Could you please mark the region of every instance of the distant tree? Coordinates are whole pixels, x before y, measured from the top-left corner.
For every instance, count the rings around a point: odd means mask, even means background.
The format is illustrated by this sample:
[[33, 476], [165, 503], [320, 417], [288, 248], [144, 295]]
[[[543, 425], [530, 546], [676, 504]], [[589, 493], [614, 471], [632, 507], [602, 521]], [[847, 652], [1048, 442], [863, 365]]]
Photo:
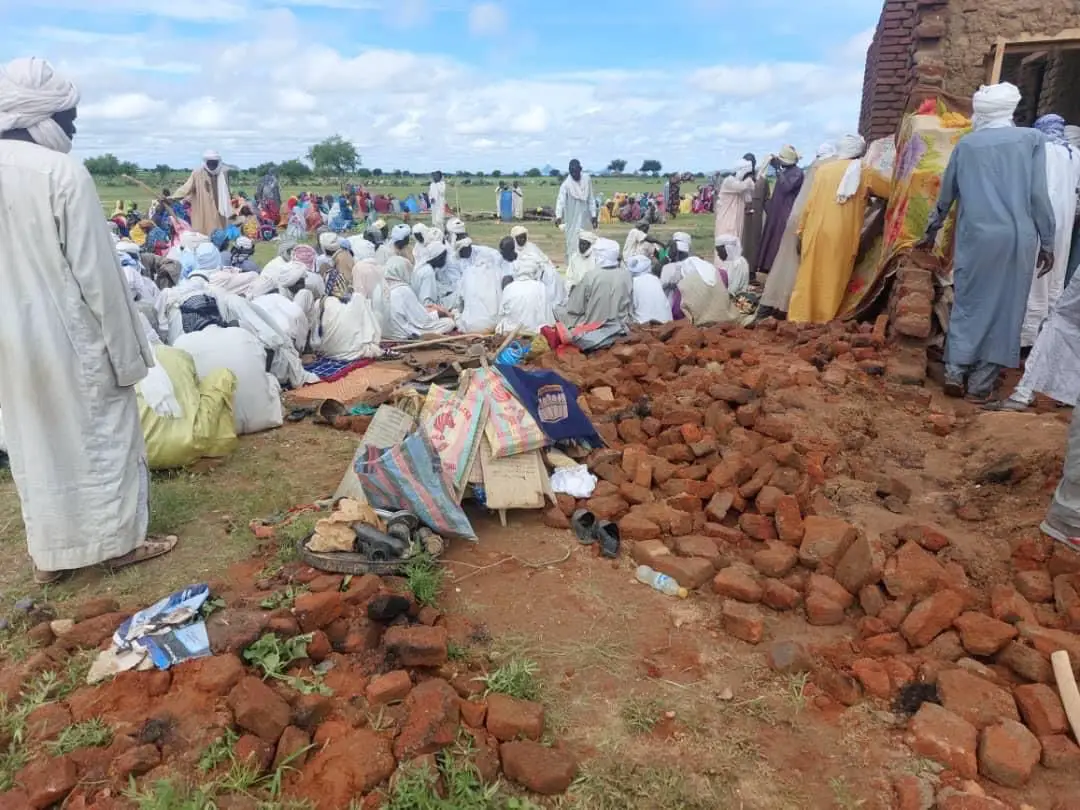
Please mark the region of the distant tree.
[[399, 178], [403, 176], [403, 171], [400, 169], [395, 169], [391, 172], [391, 176], [396, 177], [394, 178]]
[[627, 165], [627, 161], [623, 159], [613, 159], [607, 167], [610, 172], [621, 174], [625, 169]]
[[502, 173], [501, 170], [493, 170], [490, 174], [491, 177], [498, 178], [502, 177]]
[[373, 173], [371, 169], [361, 168], [357, 172], [357, 176], [365, 179], [371, 177]]
[[526, 178], [527, 177], [537, 178], [542, 176], [542, 171], [538, 168], [530, 168], [525, 174]]
[[139, 174], [140, 168], [136, 163], [129, 161], [119, 163], [120, 174], [131, 176]]
[[549, 177], [557, 178], [562, 176], [560, 170], [553, 167], [548, 173]]
[[361, 159], [354, 144], [339, 135], [334, 135], [310, 148], [307, 154], [307, 158], [313, 165], [317, 172], [336, 177], [343, 183], [349, 175], [355, 173], [361, 164]]
[[279, 175], [288, 183], [294, 183], [301, 179], [311, 177], [314, 173], [311, 167], [298, 159], [293, 159], [283, 162], [276, 167]]
[[96, 157], [88, 158], [83, 162], [87, 170], [91, 175], [102, 177], [115, 177], [122, 173], [122, 164], [116, 156], [110, 153]]
[[660, 161], [653, 159], [648, 159], [643, 161], [642, 165], [639, 171], [643, 173], [652, 173], [655, 177], [662, 169], [662, 165]]
[[371, 170], [372, 176], [377, 177], [382, 177], [384, 173], [381, 168], [375, 168]]
[[158, 177], [160, 181], [164, 181], [166, 178], [172, 171], [171, 167], [166, 164], [157, 164], [153, 171]]
[[271, 172], [277, 172], [278, 168], [277, 164], [273, 162], [265, 162], [251, 169], [251, 173], [261, 178], [263, 176]]

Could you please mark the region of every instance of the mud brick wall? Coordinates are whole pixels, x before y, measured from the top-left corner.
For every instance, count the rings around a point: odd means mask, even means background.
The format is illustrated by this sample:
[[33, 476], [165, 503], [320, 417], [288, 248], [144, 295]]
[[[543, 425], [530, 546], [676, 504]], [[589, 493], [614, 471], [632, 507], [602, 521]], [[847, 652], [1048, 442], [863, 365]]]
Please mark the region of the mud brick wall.
[[[1052, 36], [1066, 29], [1080, 28], [1080, 0], [885, 0], [875, 35], [867, 54], [859, 132], [870, 140], [894, 134], [905, 111], [909, 93], [916, 84], [939, 88], [950, 94], [968, 98], [985, 81], [987, 57], [999, 35], [1011, 40], [1024, 34]], [[1075, 87], [1080, 79], [1080, 63], [1071, 55], [1053, 57], [1040, 100], [1040, 114], [1048, 104], [1068, 108], [1055, 110], [1070, 119], [1080, 117], [1080, 101], [1072, 102], [1073, 93], [1060, 90], [1064, 87]]]
[[914, 29], [917, 23], [918, 0], [886, 0], [875, 34], [867, 53], [859, 131], [869, 140], [885, 137], [895, 132], [905, 111], [906, 101], [914, 81], [912, 42]]
[[940, 58], [945, 68], [944, 90], [957, 95], [970, 95], [985, 81], [985, 57], [992, 49], [997, 37], [1016, 38], [1024, 34], [1052, 36], [1066, 29], [1080, 27], [1080, 4], [1074, 0], [951, 0], [944, 12], [946, 31], [939, 48]]

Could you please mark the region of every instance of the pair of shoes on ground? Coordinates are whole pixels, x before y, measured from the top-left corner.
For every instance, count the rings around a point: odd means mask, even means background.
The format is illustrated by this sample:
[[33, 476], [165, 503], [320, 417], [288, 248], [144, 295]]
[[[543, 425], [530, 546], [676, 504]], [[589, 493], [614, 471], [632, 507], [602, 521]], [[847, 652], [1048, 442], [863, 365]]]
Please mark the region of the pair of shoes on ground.
[[[147, 538], [136, 546], [131, 552], [116, 558], [104, 562], [100, 565], [111, 573], [122, 569], [169, 553], [178, 544], [178, 538], [171, 535], [167, 537]], [[43, 571], [34, 567], [34, 582], [38, 585], [47, 585], [60, 581], [69, 571]]]
[[579, 509], [571, 516], [571, 525], [580, 542], [584, 545], [590, 545], [599, 542], [601, 555], [612, 559], [617, 558], [620, 546], [620, 537], [619, 530], [616, 524], [607, 520], [598, 520], [592, 512], [584, 509]]

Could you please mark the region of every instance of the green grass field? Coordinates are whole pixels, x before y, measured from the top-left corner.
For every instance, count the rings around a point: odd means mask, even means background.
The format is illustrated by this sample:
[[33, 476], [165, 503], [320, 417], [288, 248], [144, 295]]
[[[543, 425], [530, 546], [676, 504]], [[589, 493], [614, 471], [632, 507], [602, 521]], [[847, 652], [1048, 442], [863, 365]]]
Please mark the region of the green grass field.
[[[498, 180], [486, 177], [466, 184], [459, 178], [448, 178], [448, 203], [455, 211], [462, 212], [469, 225], [469, 233], [478, 243], [494, 246], [508, 233], [508, 225], [497, 220], [472, 218], [481, 215], [494, 213]], [[696, 253], [711, 256], [712, 215], [684, 215], [653, 228], [654, 235], [663, 240], [676, 231], [685, 231], [694, 238]], [[663, 178], [626, 177], [594, 177], [594, 190], [608, 199], [617, 192], [636, 193], [662, 191]], [[508, 182], [518, 179], [522, 184], [526, 209], [554, 205], [561, 180], [554, 178], [499, 178]], [[98, 189], [104, 212], [111, 213], [117, 200], [135, 201], [144, 212], [150, 200], [150, 192], [133, 184], [98, 183]], [[562, 233], [551, 223], [527, 222], [532, 239], [559, 264], [564, 262], [564, 241]], [[365, 186], [399, 198], [426, 191], [428, 178], [399, 179], [381, 178], [376, 181], [365, 181]], [[337, 193], [338, 186], [329, 184], [313, 184], [304, 186], [283, 186], [283, 196], [287, 197], [305, 190], [317, 194]], [[623, 223], [599, 226], [600, 235], [622, 243], [630, 226]], [[273, 243], [259, 243], [255, 259], [262, 265], [276, 253]], [[178, 174], [161, 182], [156, 178], [147, 182], [154, 188], [175, 188], [185, 179]], [[254, 182], [233, 185], [234, 190], [254, 195]], [[695, 183], [683, 183], [683, 195], [692, 195], [698, 189]], [[401, 218], [389, 217], [388, 221], [394, 225]], [[418, 221], [425, 221], [428, 215], [422, 215]]]

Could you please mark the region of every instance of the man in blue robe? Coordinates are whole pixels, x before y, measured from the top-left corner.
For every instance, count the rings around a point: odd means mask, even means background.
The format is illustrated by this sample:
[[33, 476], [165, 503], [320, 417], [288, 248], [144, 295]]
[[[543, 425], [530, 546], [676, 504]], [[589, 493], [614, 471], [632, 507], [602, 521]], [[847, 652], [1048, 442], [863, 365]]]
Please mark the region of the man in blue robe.
[[1040, 275], [1052, 269], [1055, 222], [1047, 188], [1045, 136], [1036, 130], [1014, 127], [1013, 115], [1021, 97], [1015, 85], [1004, 83], [980, 88], [973, 98], [973, 131], [957, 143], [943, 177], [939, 199], [919, 248], [930, 249], [954, 202], [958, 203], [953, 269], [955, 298], [949, 324], [945, 354], [947, 395], [962, 396], [966, 390], [969, 400], [986, 401], [991, 397], [1002, 368], [1019, 366], [1022, 325], [1035, 266]]

